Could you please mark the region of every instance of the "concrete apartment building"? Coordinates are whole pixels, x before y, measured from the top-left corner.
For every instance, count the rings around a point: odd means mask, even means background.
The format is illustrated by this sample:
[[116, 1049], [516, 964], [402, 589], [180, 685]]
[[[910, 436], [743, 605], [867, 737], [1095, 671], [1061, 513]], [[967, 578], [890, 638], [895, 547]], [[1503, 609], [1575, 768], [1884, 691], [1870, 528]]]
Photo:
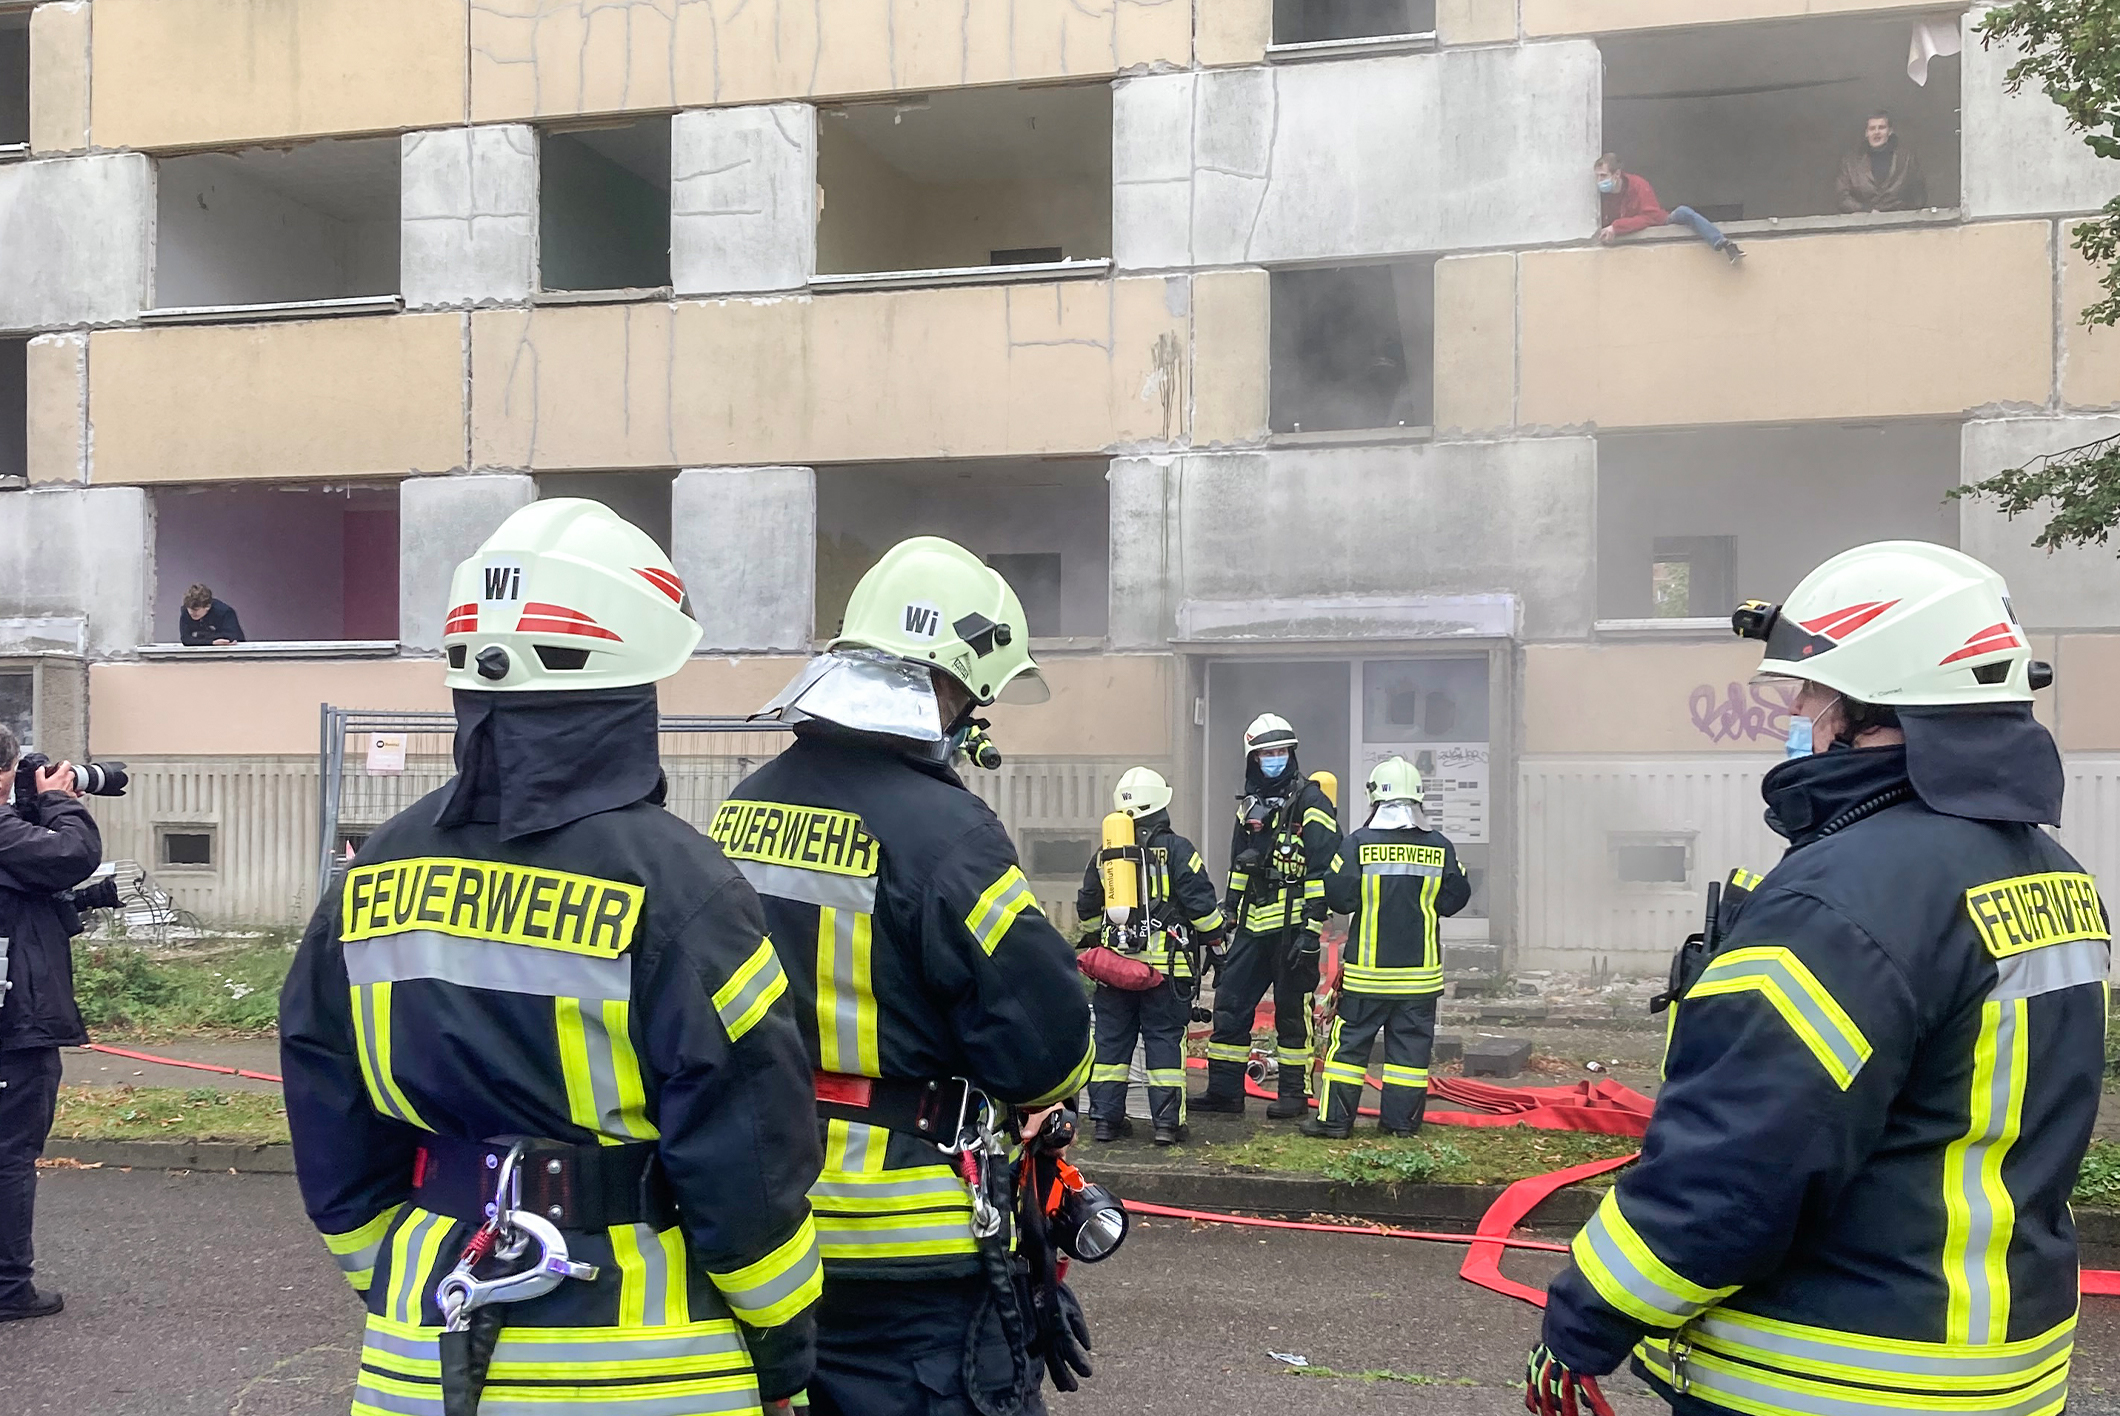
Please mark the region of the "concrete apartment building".
[[[707, 630], [701, 655], [664, 693], [668, 712], [751, 712], [831, 633], [853, 580], [896, 538], [936, 531], [991, 557], [1022, 590], [1055, 700], [993, 715], [1008, 765], [980, 779], [1061, 918], [1118, 771], [1147, 761], [1179, 784], [1179, 822], [1220, 858], [1246, 720], [1269, 707], [1296, 720], [1306, 766], [1353, 779], [1388, 752], [1420, 753], [1480, 887], [1451, 944], [1527, 967], [1659, 971], [1711, 878], [1774, 859], [1756, 791], [1784, 718], [1722, 618], [1738, 595], [1779, 597], [1826, 554], [1887, 535], [1945, 540], [1996, 563], [2059, 678], [2043, 704], [2070, 764], [2068, 844], [2120, 879], [2120, 569], [2110, 552], [2035, 553], [2032, 525], [1943, 497], [1960, 480], [2120, 430], [2120, 334], [2078, 325], [2094, 281], [2066, 234], [2120, 184], [1976, 39], [1910, 78], [1912, 33], [1948, 38], [1978, 16], [1926, 0], [67, 0], [0, 9], [0, 709], [49, 750], [130, 759], [133, 795], [96, 804], [112, 844], [208, 918], [292, 921], [315, 894], [318, 705], [446, 709], [438, 648], [448, 571], [511, 510], [541, 495], [600, 496], [668, 543]], [[1739, 269], [1674, 228], [1602, 248], [1591, 163], [1606, 148], [1746, 245]], [[1832, 191], [1841, 155], [1880, 106], [1928, 171], [1928, 210], [1843, 216]], [[198, 580], [236, 606], [254, 642], [230, 652], [175, 648], [179, 597]]]

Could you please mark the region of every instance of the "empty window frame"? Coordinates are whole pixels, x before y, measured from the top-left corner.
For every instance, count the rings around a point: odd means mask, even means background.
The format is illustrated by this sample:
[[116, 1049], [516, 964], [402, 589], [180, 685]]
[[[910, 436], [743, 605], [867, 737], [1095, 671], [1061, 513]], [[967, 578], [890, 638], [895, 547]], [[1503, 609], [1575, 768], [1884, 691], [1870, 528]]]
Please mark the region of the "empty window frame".
[[1433, 417], [1434, 257], [1382, 264], [1282, 270], [1271, 273], [1271, 428], [1277, 433], [1301, 433], [1427, 427]]
[[1111, 87], [1102, 85], [976, 88], [825, 108], [820, 115], [818, 175], [822, 196], [818, 235], [818, 272], [825, 275], [1028, 265], [1111, 256]]
[[30, 139], [30, 11], [25, 9], [0, 13], [0, 158], [26, 154]]
[[247, 641], [397, 641], [399, 496], [395, 487], [337, 487], [215, 486], [154, 491], [156, 600], [151, 610], [156, 641], [179, 643], [183, 596], [192, 584], [202, 584], [236, 612]]
[[1033, 638], [1103, 636], [1108, 619], [1109, 505], [1106, 461], [1022, 459], [893, 464], [819, 469], [817, 480], [817, 634], [826, 639], [836, 633], [855, 582], [892, 546], [911, 535], [946, 536], [987, 559], [1018, 592]]
[[539, 499], [579, 498], [600, 502], [646, 533], [668, 554], [671, 547], [673, 471], [643, 471], [639, 472], [582, 472], [538, 475], [536, 486]]
[[0, 486], [15, 485], [28, 474], [27, 427], [27, 339], [0, 337]]
[[1690, 883], [1694, 837], [1690, 834], [1610, 833], [1607, 839], [1614, 881], [1626, 885], [1673, 885], [1683, 887]]
[[25, 669], [0, 672], [0, 724], [13, 732], [18, 745], [26, 749], [37, 742], [36, 723], [36, 675], [33, 671]]
[[388, 138], [316, 141], [289, 148], [262, 148], [161, 158], [156, 164], [157, 208], [155, 303], [161, 309], [284, 304], [394, 295], [399, 289], [400, 139]]
[[[1725, 428], [1601, 436], [1598, 443], [1598, 617], [1605, 620], [1725, 617], [1741, 597], [1781, 600], [1808, 571], [1837, 552], [1875, 540], [1909, 538], [1955, 545], [1958, 538], [1958, 505], [1945, 499], [1960, 474], [1960, 425], [1946, 421], [1866, 424], [1813, 424], [1774, 428]], [[1676, 610], [1682, 585], [1686, 609], [1681, 617]]]
[[1842, 213], [1838, 182], [1844, 158], [1865, 148], [1865, 120], [1878, 109], [1891, 113], [1895, 148], [1910, 156], [1926, 190], [1909, 194], [1908, 206], [1955, 209], [1960, 203], [1959, 57], [1932, 58], [1924, 86], [1908, 75], [1910, 28], [1936, 17], [1901, 13], [1897, 18], [1825, 17], [1612, 36], [1599, 41], [1605, 62], [1604, 141], [1631, 171], [1650, 182], [1665, 209], [1687, 204], [1717, 223]]
[[670, 284], [671, 151], [670, 118], [658, 116], [616, 125], [543, 131], [539, 149], [540, 285], [547, 292], [662, 288]]
[[1315, 43], [1338, 40], [1433, 34], [1436, 28], [1436, 0], [1273, 0], [1273, 42], [1278, 45]]
[[215, 864], [215, 834], [211, 825], [187, 824], [159, 824], [156, 829], [157, 848], [156, 861], [158, 867], [167, 870], [212, 870]]

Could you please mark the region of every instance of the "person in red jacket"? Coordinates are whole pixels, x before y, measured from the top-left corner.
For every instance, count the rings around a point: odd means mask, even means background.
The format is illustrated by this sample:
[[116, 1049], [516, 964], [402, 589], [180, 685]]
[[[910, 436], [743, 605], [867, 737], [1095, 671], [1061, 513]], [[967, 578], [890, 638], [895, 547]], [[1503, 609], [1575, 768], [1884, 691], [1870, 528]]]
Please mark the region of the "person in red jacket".
[[1597, 238], [1600, 244], [1611, 245], [1616, 239], [1654, 226], [1679, 225], [1687, 227], [1735, 266], [1745, 253], [1706, 218], [1688, 206], [1681, 205], [1667, 212], [1661, 207], [1654, 189], [1645, 178], [1625, 171], [1617, 154], [1605, 153], [1594, 166], [1601, 203], [1601, 226]]

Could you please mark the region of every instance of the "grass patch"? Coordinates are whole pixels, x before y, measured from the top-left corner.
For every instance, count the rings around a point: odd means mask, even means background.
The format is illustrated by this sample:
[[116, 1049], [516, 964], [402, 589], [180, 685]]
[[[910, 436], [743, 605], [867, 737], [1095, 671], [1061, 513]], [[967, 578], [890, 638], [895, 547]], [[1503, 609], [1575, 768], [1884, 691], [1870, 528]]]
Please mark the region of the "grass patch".
[[2082, 1166], [2072, 1198], [2074, 1203], [2108, 1209], [2120, 1209], [2120, 1142], [2094, 1137]]
[[[1187, 1149], [1202, 1163], [1271, 1171], [1313, 1174], [1348, 1183], [1418, 1183], [1483, 1184], [1506, 1183], [1589, 1161], [1626, 1155], [1640, 1148], [1636, 1138], [1514, 1128], [1449, 1128], [1446, 1135], [1427, 1131], [1411, 1139], [1371, 1135], [1343, 1142], [1311, 1138], [1287, 1129], [1265, 1129], [1236, 1145], [1198, 1144]], [[1585, 1183], [1610, 1184], [1605, 1176]]]
[[76, 995], [86, 1024], [105, 1040], [149, 1040], [174, 1036], [270, 1037], [276, 1032], [278, 993], [295, 954], [292, 940], [269, 937], [263, 940], [216, 944], [212, 942], [156, 951], [136, 945], [77, 941], [74, 956]]
[[288, 1142], [289, 1134], [284, 1102], [277, 1092], [225, 1092], [208, 1087], [186, 1089], [133, 1087], [63, 1086], [59, 1094], [53, 1140], [191, 1140], [257, 1143]]
[[1357, 1372], [1344, 1372], [1320, 1366], [1290, 1367], [1286, 1369], [1289, 1375], [1323, 1378], [1354, 1380], [1374, 1383], [1385, 1382], [1427, 1387], [1477, 1387], [1480, 1383], [1470, 1378], [1447, 1378], [1418, 1373], [1404, 1373], [1386, 1369], [1368, 1369]]

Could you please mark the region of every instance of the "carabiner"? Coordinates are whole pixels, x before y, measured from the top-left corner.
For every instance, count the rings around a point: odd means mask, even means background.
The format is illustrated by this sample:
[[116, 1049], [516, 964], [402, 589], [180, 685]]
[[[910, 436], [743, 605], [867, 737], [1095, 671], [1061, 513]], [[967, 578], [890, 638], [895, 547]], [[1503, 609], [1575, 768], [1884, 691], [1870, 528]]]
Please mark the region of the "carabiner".
[[550, 1293], [568, 1278], [592, 1282], [600, 1272], [597, 1266], [572, 1260], [563, 1234], [544, 1217], [522, 1210], [502, 1211], [501, 1229], [515, 1231], [524, 1236], [523, 1247], [535, 1242], [539, 1253], [530, 1267], [501, 1277], [481, 1280], [472, 1271], [481, 1256], [473, 1253], [479, 1237], [489, 1232], [482, 1228], [454, 1269], [440, 1281], [436, 1293], [448, 1330], [462, 1331], [472, 1311], [490, 1304], [526, 1301]]

